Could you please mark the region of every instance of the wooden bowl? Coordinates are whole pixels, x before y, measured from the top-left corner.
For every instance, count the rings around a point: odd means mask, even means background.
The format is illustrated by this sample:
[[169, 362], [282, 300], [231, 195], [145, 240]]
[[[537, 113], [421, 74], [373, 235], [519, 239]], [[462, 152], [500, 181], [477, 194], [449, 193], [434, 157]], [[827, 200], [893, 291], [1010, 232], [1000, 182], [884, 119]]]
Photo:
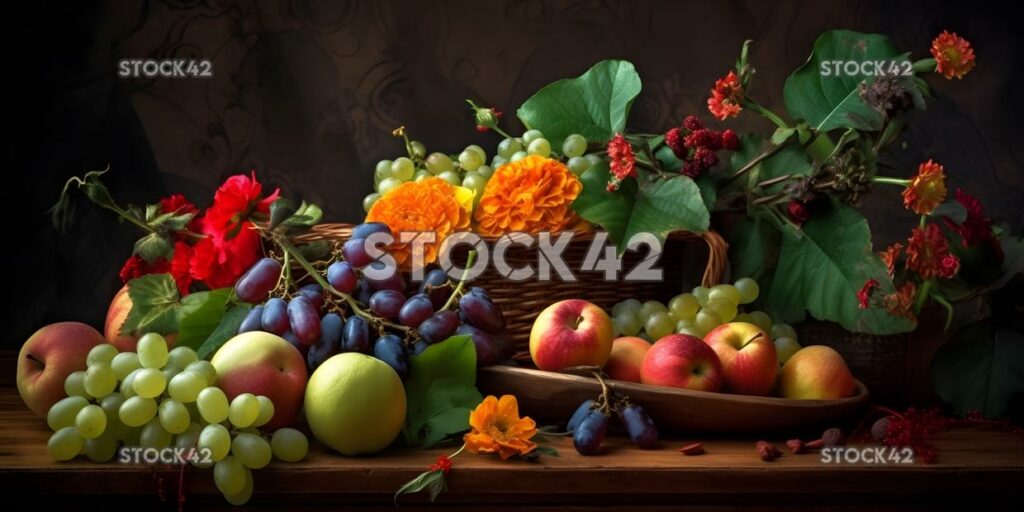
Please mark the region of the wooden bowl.
[[[820, 426], [830, 426], [849, 418], [869, 402], [869, 391], [857, 380], [855, 396], [834, 400], [802, 400], [694, 391], [612, 380], [605, 380], [612, 389], [628, 396], [647, 410], [662, 431], [672, 432], [739, 433], [763, 433], [767, 431], [800, 430]], [[516, 396], [522, 413], [554, 422], [565, 421], [582, 402], [596, 397], [601, 391], [600, 383], [594, 378], [509, 366], [497, 366], [478, 369], [477, 385], [484, 395], [512, 394]]]

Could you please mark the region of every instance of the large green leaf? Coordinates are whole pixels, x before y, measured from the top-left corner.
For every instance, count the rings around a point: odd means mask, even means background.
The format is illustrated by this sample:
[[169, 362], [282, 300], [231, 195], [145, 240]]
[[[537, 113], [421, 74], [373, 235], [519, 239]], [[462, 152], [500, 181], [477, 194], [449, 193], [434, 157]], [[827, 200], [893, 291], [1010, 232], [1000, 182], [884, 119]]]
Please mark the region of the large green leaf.
[[163, 334], [178, 332], [178, 319], [177, 312], [179, 297], [179, 292], [175, 281], [170, 274], [151, 274], [136, 278], [128, 282], [128, 293], [133, 305], [121, 328], [121, 334], [145, 333], [152, 332]]
[[431, 346], [417, 356], [411, 357], [411, 374], [405, 385], [407, 404], [407, 412], [403, 435], [407, 444], [429, 447], [450, 435], [468, 430], [469, 412], [483, 400], [475, 386], [476, 368], [476, 348], [469, 336], [455, 336], [440, 343]]
[[884, 310], [875, 308], [860, 309], [856, 293], [868, 279], [878, 279], [882, 292], [891, 292], [893, 287], [884, 264], [872, 250], [871, 235], [866, 219], [853, 209], [839, 202], [834, 202], [828, 212], [814, 216], [803, 225], [803, 237], [791, 228], [785, 232], [777, 266], [764, 307], [776, 320], [791, 323], [802, 320], [809, 311], [816, 319], [834, 321], [851, 331], [881, 335], [911, 331], [915, 325], [907, 319], [893, 316]]
[[220, 324], [225, 312], [225, 306], [231, 293], [231, 288], [222, 288], [216, 290], [193, 293], [183, 298], [178, 311], [179, 324], [178, 337], [175, 346], [185, 346], [197, 349], [215, 330]]
[[1019, 333], [1007, 331], [994, 332], [992, 325], [987, 321], [966, 326], [957, 331], [951, 340], [939, 348], [932, 363], [931, 376], [936, 393], [960, 415], [973, 411], [979, 411], [987, 417], [1005, 417], [1011, 403], [1024, 392], [1024, 337]]
[[572, 204], [573, 210], [582, 218], [593, 224], [599, 225], [606, 231], [613, 242], [618, 244], [623, 238], [635, 201], [637, 185], [635, 180], [625, 180], [616, 192], [609, 192], [606, 187], [610, 177], [609, 167], [605, 160], [588, 169], [580, 178], [583, 186], [580, 194]]
[[565, 137], [573, 133], [579, 133], [590, 141], [606, 141], [617, 133], [624, 131], [630, 107], [641, 89], [641, 80], [632, 63], [621, 60], [606, 60], [598, 63], [578, 78], [560, 80], [546, 86], [529, 98], [517, 111], [518, 118], [529, 128], [541, 130], [554, 148], [560, 148]]
[[863, 81], [872, 82], [875, 77], [856, 74], [850, 75], [843, 73], [825, 73], [823, 67], [828, 68], [834, 62], [857, 62], [905, 59], [887, 37], [876, 34], [868, 34], [845, 30], [833, 30], [823, 34], [816, 40], [813, 51], [806, 63], [791, 74], [785, 83], [783, 92], [786, 108], [792, 117], [806, 121], [812, 128], [825, 132], [840, 128], [852, 128], [860, 130], [875, 131], [881, 129], [883, 122], [881, 114], [863, 102], [858, 93], [858, 85]]
[[620, 253], [632, 236], [641, 233], [651, 233], [663, 242], [669, 233], [682, 230], [699, 233], [707, 230], [710, 222], [710, 216], [698, 186], [690, 177], [680, 175], [667, 179], [658, 179], [644, 185], [638, 190], [633, 208], [623, 236], [623, 243], [619, 244]]
[[729, 238], [730, 248], [731, 275], [735, 278], [750, 277], [756, 280], [764, 289], [770, 289], [772, 271], [777, 263], [781, 246], [781, 233], [761, 215], [754, 218], [746, 218], [735, 227]]
[[197, 351], [198, 356], [203, 359], [209, 358], [224, 344], [236, 335], [242, 322], [251, 309], [251, 305], [242, 303], [231, 307], [224, 313], [218, 325], [201, 344]]

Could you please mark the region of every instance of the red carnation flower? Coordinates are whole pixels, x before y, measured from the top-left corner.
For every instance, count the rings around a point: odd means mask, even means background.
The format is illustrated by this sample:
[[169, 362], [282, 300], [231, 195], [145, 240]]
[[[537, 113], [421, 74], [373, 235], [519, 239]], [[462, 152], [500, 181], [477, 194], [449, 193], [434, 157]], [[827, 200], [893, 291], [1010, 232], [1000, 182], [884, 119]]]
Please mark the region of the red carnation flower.
[[610, 169], [613, 175], [608, 185], [609, 190], [614, 190], [618, 188], [618, 184], [627, 178], [636, 176], [636, 162], [634, 153], [630, 144], [620, 132], [614, 136], [609, 142], [607, 146], [607, 152], [610, 162]]
[[163, 273], [167, 272], [169, 267], [167, 260], [163, 257], [157, 258], [151, 265], [138, 255], [133, 255], [125, 261], [118, 275], [124, 284], [131, 280], [145, 275]]
[[160, 200], [161, 210], [164, 213], [187, 214], [198, 214], [198, 208], [181, 194], [173, 194]]
[[175, 243], [173, 256], [169, 266], [169, 271], [177, 285], [181, 296], [188, 296], [193, 279], [190, 273], [191, 268], [190, 263], [192, 252], [192, 247], [185, 242], [179, 241]]
[[947, 240], [936, 223], [929, 223], [924, 229], [917, 227], [913, 228], [906, 250], [907, 257], [906, 266], [926, 279], [937, 277], [952, 278], [959, 269], [959, 261], [956, 256], [949, 253]]

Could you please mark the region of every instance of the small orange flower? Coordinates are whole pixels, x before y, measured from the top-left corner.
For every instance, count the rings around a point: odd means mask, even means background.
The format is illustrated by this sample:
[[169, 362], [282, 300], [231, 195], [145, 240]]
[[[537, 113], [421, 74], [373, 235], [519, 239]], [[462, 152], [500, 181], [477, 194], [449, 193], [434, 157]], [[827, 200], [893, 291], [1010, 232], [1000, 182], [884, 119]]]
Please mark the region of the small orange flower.
[[907, 318], [911, 320], [915, 320], [915, 316], [913, 312], [913, 306], [917, 290], [916, 284], [912, 281], [906, 281], [895, 292], [884, 297], [884, 305], [888, 312], [893, 315]]
[[933, 40], [930, 50], [937, 63], [936, 71], [948, 79], [956, 78], [960, 79], [968, 73], [975, 66], [975, 54], [968, 41], [954, 33], [944, 31]]
[[907, 257], [906, 266], [919, 274], [922, 278], [927, 279], [938, 277], [949, 279], [955, 276], [959, 269], [959, 259], [949, 252], [948, 241], [937, 224], [930, 223], [923, 228], [913, 228], [906, 251]]
[[485, 398], [470, 415], [471, 431], [464, 436], [465, 448], [472, 453], [496, 453], [504, 460], [515, 455], [525, 455], [536, 449], [536, 444], [530, 440], [537, 432], [535, 421], [528, 417], [519, 417], [518, 404], [514, 395], [504, 395], [499, 399], [492, 395]]
[[920, 164], [917, 175], [911, 181], [902, 194], [905, 207], [921, 215], [927, 214], [934, 210], [938, 205], [946, 199], [947, 191], [943, 166], [930, 160]]
[[894, 276], [896, 262], [903, 248], [903, 245], [899, 243], [894, 243], [885, 250], [879, 253], [879, 255], [887, 267], [889, 278]]
[[707, 101], [709, 111], [717, 118], [723, 121], [728, 118], [738, 116], [742, 110], [741, 101], [743, 97], [743, 93], [742, 86], [735, 71], [730, 71], [726, 76], [716, 81], [714, 87], [711, 91], [711, 95]]
[[[366, 222], [382, 222], [388, 226], [396, 240], [388, 250], [399, 265], [406, 267], [414, 261], [411, 257], [414, 250], [422, 250], [424, 264], [428, 264], [436, 260], [439, 248], [444, 240], [454, 232], [468, 230], [470, 223], [468, 210], [456, 199], [456, 188], [439, 178], [430, 178], [417, 182], [406, 182], [378, 199], [371, 208], [366, 217]], [[435, 241], [418, 247], [413, 243], [399, 243], [399, 237], [401, 232], [434, 232], [436, 236]]]
[[570, 206], [582, 190], [581, 182], [564, 164], [556, 160], [533, 155], [499, 167], [488, 181], [475, 212], [478, 233], [487, 236], [499, 236], [514, 232], [538, 233], [542, 231], [558, 232], [576, 223], [576, 217]]

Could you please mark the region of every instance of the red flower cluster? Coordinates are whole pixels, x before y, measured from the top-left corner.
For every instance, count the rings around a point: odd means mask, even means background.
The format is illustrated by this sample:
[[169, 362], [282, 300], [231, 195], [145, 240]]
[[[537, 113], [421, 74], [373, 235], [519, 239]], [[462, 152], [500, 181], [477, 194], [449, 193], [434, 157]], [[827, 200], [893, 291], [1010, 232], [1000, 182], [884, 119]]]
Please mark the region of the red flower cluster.
[[716, 81], [714, 87], [711, 91], [711, 95], [707, 101], [709, 112], [720, 120], [724, 120], [728, 118], [737, 116], [742, 110], [741, 102], [743, 98], [743, 93], [742, 86], [735, 71], [730, 71], [726, 76]]
[[617, 190], [621, 182], [627, 178], [636, 176], [636, 160], [632, 147], [622, 134], [618, 133], [608, 143], [607, 148], [607, 152], [610, 162], [610, 168], [612, 175], [607, 186], [608, 191], [613, 191]]
[[428, 469], [431, 471], [441, 470], [446, 476], [452, 468], [452, 462], [449, 456], [442, 454], [438, 458], [434, 464], [430, 465]]
[[681, 126], [670, 129], [665, 135], [665, 142], [677, 157], [685, 162], [680, 172], [694, 179], [705, 171], [718, 163], [717, 150], [735, 150], [740, 143], [735, 132], [730, 129], [718, 132], [705, 127], [696, 116], [686, 116]]
[[859, 302], [859, 307], [866, 310], [869, 306], [871, 297], [875, 289], [879, 286], [879, 282], [874, 279], [869, 279], [857, 293], [857, 297]]
[[936, 71], [947, 79], [956, 78], [960, 79], [968, 73], [975, 66], [975, 54], [968, 41], [954, 33], [944, 31], [933, 40], [930, 51], [936, 61]]
[[952, 278], [958, 272], [960, 264], [959, 260], [956, 256], [949, 253], [948, 242], [938, 225], [929, 222], [923, 229], [918, 227], [914, 228], [908, 243], [906, 264], [908, 268], [916, 272], [924, 279], [930, 279], [935, 277]]
[[964, 247], [976, 246], [987, 242], [996, 253], [1000, 262], [1004, 257], [1002, 247], [993, 233], [991, 219], [985, 216], [982, 205], [979, 200], [962, 189], [958, 188], [955, 193], [955, 200], [964, 207], [967, 213], [964, 221], [958, 224], [948, 217], [944, 218], [944, 222], [948, 228], [960, 235]]
[[[182, 241], [175, 242], [172, 259], [169, 263], [165, 257], [157, 258], [152, 264], [148, 263], [138, 255], [132, 255], [123, 265], [119, 275], [123, 283], [142, 276], [150, 274], [171, 273], [175, 280], [182, 296], [187, 295], [193, 279], [189, 274], [188, 263], [191, 253], [191, 247]], [[180, 194], [174, 194], [159, 200], [161, 214], [197, 214], [199, 209]], [[188, 229], [192, 229], [196, 222], [194, 218], [189, 224]]]

